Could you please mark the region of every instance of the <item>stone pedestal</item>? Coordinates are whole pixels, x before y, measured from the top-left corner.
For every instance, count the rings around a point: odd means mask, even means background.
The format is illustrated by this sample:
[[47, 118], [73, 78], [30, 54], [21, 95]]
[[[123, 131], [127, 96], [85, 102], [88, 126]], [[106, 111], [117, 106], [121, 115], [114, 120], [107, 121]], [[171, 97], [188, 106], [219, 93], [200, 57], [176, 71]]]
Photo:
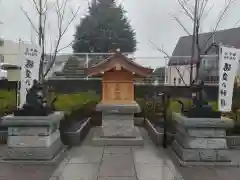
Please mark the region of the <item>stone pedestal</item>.
[[6, 160], [52, 160], [61, 150], [63, 146], [61, 142], [59, 128], [60, 120], [62, 120], [64, 116], [64, 112], [55, 112], [47, 116], [16, 116], [10, 115], [3, 117], [3, 124], [8, 126], [8, 134], [7, 149], [3, 157]]
[[133, 119], [135, 111], [136, 112], [140, 112], [140, 108], [138, 104], [122, 105], [116, 105], [118, 104], [110, 105], [100, 104], [98, 105], [97, 106], [97, 111], [101, 111], [102, 113], [102, 127], [98, 129], [95, 135], [93, 140], [96, 145], [141, 145], [143, 144], [143, 140], [141, 136], [137, 127], [134, 127], [134, 123]]
[[176, 155], [178, 162], [182, 165], [208, 165], [206, 164], [215, 165], [231, 165], [231, 161], [227, 144], [226, 135], [226, 129], [233, 127], [233, 120], [226, 118], [188, 118], [178, 113], [173, 113], [173, 118], [177, 123], [177, 131], [175, 140], [173, 143], [173, 149]]

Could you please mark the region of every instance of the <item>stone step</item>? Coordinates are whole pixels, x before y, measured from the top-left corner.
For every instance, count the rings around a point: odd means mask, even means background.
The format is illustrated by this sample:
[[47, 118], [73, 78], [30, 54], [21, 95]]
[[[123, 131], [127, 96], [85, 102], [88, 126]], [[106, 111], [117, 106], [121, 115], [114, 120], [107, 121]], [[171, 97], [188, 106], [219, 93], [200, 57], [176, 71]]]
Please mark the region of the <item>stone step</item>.
[[62, 72], [61, 73], [61, 74], [70, 75], [74, 74], [75, 75], [84, 75], [85, 77], [85, 72], [81, 72], [69, 71], [66, 72], [66, 71]]
[[86, 78], [86, 76], [82, 75], [68, 75], [62, 74], [58, 74], [54, 76], [56, 77], [60, 77], [73, 78]]
[[66, 68], [69, 67], [69, 68], [73, 67], [74, 68], [78, 66], [84, 66], [84, 64], [74, 63], [68, 64], [66, 63], [64, 67]]
[[62, 73], [74, 73], [85, 74], [85, 70], [83, 69], [63, 69]]
[[61, 72], [57, 72], [54, 74], [58, 75], [62, 75], [71, 76], [71, 75], [76, 76], [85, 76], [85, 73], [81, 73], [71, 72], [65, 73]]
[[78, 70], [84, 70], [85, 67], [83, 66], [77, 66], [73, 67], [66, 67], [62, 69], [65, 70], [75, 70], [73, 71]]

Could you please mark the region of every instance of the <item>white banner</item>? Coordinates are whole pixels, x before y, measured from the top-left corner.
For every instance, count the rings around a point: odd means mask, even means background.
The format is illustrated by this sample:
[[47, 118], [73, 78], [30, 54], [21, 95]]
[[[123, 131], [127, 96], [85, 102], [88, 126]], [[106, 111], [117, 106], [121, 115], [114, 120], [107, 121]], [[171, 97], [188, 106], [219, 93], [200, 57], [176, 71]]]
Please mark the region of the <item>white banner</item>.
[[218, 107], [219, 111], [224, 112], [230, 112], [231, 110], [233, 93], [234, 83], [238, 67], [239, 55], [240, 50], [239, 49], [224, 47], [220, 47], [219, 64], [219, 90]]
[[23, 53], [23, 55], [21, 67], [21, 76], [20, 95], [20, 108], [25, 103], [26, 99], [26, 95], [28, 90], [32, 87], [34, 79], [35, 80], [39, 80], [39, 68], [42, 50], [38, 45], [32, 44], [27, 44], [21, 43], [21, 53]]

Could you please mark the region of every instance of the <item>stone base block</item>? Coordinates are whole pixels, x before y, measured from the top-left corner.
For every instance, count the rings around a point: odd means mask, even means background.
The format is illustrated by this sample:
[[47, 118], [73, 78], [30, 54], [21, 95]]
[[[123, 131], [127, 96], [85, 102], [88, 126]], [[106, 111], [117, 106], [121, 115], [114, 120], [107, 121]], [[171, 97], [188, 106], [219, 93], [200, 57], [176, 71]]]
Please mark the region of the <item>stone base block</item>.
[[99, 128], [95, 130], [97, 131], [96, 132], [93, 138], [93, 143], [94, 145], [103, 146], [140, 146], [144, 145], [144, 142], [142, 137], [138, 129], [139, 128], [134, 128], [135, 130], [135, 136], [130, 137], [112, 136], [103, 136], [102, 129], [103, 128]]
[[123, 104], [108, 104], [100, 103], [96, 106], [96, 110], [101, 112], [114, 113], [121, 113], [119, 114], [126, 113], [137, 113], [141, 112], [141, 108], [140, 107], [137, 103]]
[[113, 136], [131, 137], [134, 137], [135, 135], [135, 131], [133, 123], [133, 121], [125, 120], [117, 121], [119, 120], [103, 120], [102, 131], [102, 136], [108, 137]]
[[216, 138], [198, 137], [193, 137], [182, 134], [184, 133], [178, 132], [176, 134], [176, 139], [179, 143], [180, 144], [185, 148], [190, 149], [227, 149], [227, 142], [225, 138], [221, 137]]
[[133, 113], [126, 113], [122, 114], [116, 113], [106, 113], [106, 112], [102, 114], [103, 123], [102, 121], [102, 136], [107, 137], [117, 136], [118, 137], [126, 137], [124, 138], [131, 137], [135, 137], [135, 132], [133, 120]]
[[225, 117], [219, 118], [189, 118], [185, 116], [180, 113], [177, 113], [173, 112], [172, 117], [173, 115], [173, 120], [176, 120], [178, 124], [179, 124], [185, 127], [186, 128], [205, 128], [228, 129], [233, 127], [234, 125], [234, 124], [233, 120], [230, 119]]
[[226, 137], [227, 139], [227, 143], [229, 148], [232, 149], [240, 149], [240, 136], [230, 136]]
[[229, 154], [229, 150], [225, 149], [186, 149], [181, 146], [177, 141], [174, 141], [173, 144], [173, 149], [176, 154], [182, 161], [187, 162], [231, 162], [231, 160]]
[[8, 136], [8, 147], [50, 147], [56, 140], [60, 138], [60, 132], [56, 131], [58, 132], [55, 132], [49, 136]]
[[6, 160], [52, 160], [61, 149], [62, 149], [63, 145], [59, 137], [50, 147], [7, 147], [6, 151], [3, 156], [3, 159]]
[[137, 126], [143, 126], [145, 121], [143, 117], [134, 117], [134, 125]]
[[174, 161], [176, 161], [180, 166], [187, 167], [192, 166], [190, 167], [195, 166], [220, 166], [235, 167], [239, 167], [239, 165], [228, 161], [229, 162], [208, 162], [192, 161], [184, 161], [180, 158], [178, 157], [180, 156], [176, 155], [175, 151], [173, 149], [169, 149], [169, 152]]
[[55, 156], [51, 159], [36, 159], [38, 160], [32, 159], [0, 159], [0, 163], [9, 164], [16, 164], [31, 165], [35, 165], [37, 164], [42, 165], [46, 165], [44, 164], [49, 165], [49, 164], [52, 165], [56, 165], [60, 164], [63, 160], [69, 158], [65, 155], [67, 155], [67, 147], [65, 146], [62, 147], [64, 148], [61, 148]]
[[196, 137], [209, 137], [207, 138], [212, 137], [225, 137], [226, 135], [226, 130], [222, 129], [207, 128], [197, 129], [191, 128], [193, 129], [187, 129], [186, 131], [188, 132], [189, 136]]

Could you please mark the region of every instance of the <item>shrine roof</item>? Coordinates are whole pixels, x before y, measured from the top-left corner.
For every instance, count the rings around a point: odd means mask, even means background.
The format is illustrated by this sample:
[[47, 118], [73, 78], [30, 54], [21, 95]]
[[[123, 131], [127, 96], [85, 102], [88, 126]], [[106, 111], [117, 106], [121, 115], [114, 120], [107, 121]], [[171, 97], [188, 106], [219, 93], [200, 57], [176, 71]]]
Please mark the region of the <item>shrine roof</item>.
[[98, 75], [102, 73], [113, 69], [120, 65], [121, 67], [122, 68], [126, 70], [134, 73], [139, 76], [146, 77], [150, 75], [153, 71], [153, 69], [144, 67], [135, 62], [131, 59], [127, 57], [120, 52], [116, 52], [115, 54], [97, 64], [91, 67], [87, 68], [86, 73], [89, 76], [93, 76]]

